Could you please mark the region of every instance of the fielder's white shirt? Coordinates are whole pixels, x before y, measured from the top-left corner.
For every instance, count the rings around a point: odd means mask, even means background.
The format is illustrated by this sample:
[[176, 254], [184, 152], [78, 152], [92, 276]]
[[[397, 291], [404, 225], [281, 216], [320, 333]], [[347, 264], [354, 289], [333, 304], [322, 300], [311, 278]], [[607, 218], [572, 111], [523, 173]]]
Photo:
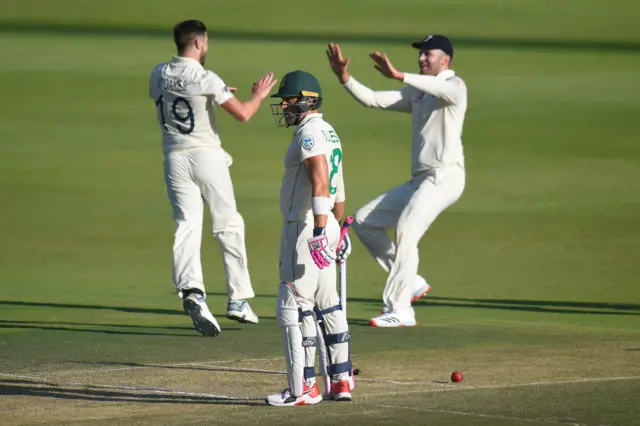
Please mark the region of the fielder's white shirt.
[[163, 150], [164, 154], [177, 150], [199, 147], [220, 147], [221, 142], [215, 125], [214, 104], [220, 105], [234, 96], [228, 89], [222, 79], [212, 71], [205, 70], [199, 62], [190, 58], [175, 56], [170, 62], [157, 65], [151, 73], [149, 84], [149, 94], [156, 104], [157, 114], [163, 136]]
[[453, 70], [445, 70], [434, 76], [405, 73], [404, 82], [408, 85], [400, 90], [374, 91], [363, 85], [352, 77], [343, 85], [354, 98], [366, 107], [392, 110], [412, 113], [412, 175], [436, 168], [457, 164], [464, 166], [462, 131], [467, 105], [467, 88], [463, 80], [457, 76]]
[[280, 193], [280, 204], [282, 217], [284, 222], [304, 222], [313, 219], [311, 203], [313, 186], [303, 161], [314, 156], [324, 155], [328, 164], [329, 180], [329, 190], [332, 209], [336, 202], [345, 202], [345, 194], [342, 161], [342, 148], [340, 140], [332, 126], [323, 119], [322, 113], [313, 113], [304, 117], [297, 126], [284, 160], [285, 170]]

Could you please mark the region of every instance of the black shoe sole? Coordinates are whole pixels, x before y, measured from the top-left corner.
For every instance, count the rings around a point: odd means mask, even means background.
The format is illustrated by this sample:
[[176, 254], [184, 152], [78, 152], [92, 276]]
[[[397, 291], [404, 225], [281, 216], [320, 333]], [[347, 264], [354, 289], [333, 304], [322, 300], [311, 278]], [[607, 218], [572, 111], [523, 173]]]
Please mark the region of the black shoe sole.
[[214, 337], [218, 336], [221, 330], [213, 323], [208, 320], [202, 316], [200, 306], [196, 303], [192, 301], [188, 300], [184, 302], [183, 306], [188, 315], [192, 318], [193, 324], [196, 330], [205, 336]]

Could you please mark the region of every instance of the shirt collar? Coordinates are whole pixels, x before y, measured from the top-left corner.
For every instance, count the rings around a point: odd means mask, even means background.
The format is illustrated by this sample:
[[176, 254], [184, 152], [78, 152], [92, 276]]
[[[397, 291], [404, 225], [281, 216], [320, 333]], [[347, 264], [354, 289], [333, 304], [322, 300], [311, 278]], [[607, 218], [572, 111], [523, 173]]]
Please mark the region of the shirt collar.
[[305, 124], [313, 118], [320, 118], [324, 115], [323, 114], [319, 112], [315, 112], [305, 116], [298, 124], [297, 127], [297, 129], [299, 129]]
[[454, 76], [455, 76], [455, 71], [451, 69], [446, 69], [448, 70], [444, 70], [437, 74], [437, 77], [440, 78], [444, 79], [448, 79]]
[[192, 58], [174, 55], [171, 62], [174, 63], [181, 63], [195, 65], [198, 67], [203, 68], [199, 61], [196, 60]]

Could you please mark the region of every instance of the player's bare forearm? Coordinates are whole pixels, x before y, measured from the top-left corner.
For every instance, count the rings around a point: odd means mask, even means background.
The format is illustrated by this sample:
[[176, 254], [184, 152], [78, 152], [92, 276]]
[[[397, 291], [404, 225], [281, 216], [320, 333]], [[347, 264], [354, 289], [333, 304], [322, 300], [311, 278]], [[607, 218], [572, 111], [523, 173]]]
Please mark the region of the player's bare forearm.
[[261, 103], [261, 99], [253, 98], [243, 102], [238, 100], [237, 98], [231, 98], [226, 102], [222, 104], [222, 107], [228, 112], [237, 120], [243, 122], [248, 122], [253, 115], [257, 112]]
[[[326, 157], [323, 154], [308, 158], [304, 162], [308, 176], [312, 184], [312, 198], [324, 198], [329, 199], [329, 175]], [[322, 228], [326, 227], [329, 211], [325, 214], [314, 212], [314, 227], [318, 228]]]
[[252, 87], [252, 97], [248, 100], [243, 102], [233, 97], [222, 104], [222, 107], [233, 116], [233, 117], [242, 122], [248, 122], [251, 117], [257, 112], [262, 102], [268, 95], [271, 89], [273, 88], [277, 81], [272, 73], [267, 73], [260, 78], [260, 80]]
[[332, 211], [334, 216], [339, 223], [342, 219], [344, 215], [345, 207], [345, 202], [336, 202]]

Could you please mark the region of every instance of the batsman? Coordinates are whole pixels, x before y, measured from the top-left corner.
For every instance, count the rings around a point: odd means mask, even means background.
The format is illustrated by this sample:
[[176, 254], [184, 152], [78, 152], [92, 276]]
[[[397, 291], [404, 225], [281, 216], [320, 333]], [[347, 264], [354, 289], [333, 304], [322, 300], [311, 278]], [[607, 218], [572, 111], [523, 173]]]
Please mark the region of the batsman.
[[[285, 168], [280, 195], [280, 207], [284, 225], [281, 234], [279, 273], [280, 277], [279, 294], [276, 316], [282, 330], [289, 388], [267, 397], [267, 403], [274, 406], [292, 406], [316, 404], [324, 398], [316, 383], [314, 366], [316, 346], [320, 339], [326, 348], [328, 361], [326, 366], [330, 379], [328, 396], [337, 401], [350, 401], [352, 388], [351, 363], [349, 345], [350, 336], [346, 316], [340, 305], [336, 285], [336, 261], [341, 262], [351, 253], [348, 238], [340, 240], [340, 220], [344, 212], [345, 192], [343, 175], [341, 142], [333, 127], [323, 119], [323, 114], [318, 111], [322, 101], [322, 92], [316, 77], [299, 69], [284, 76], [277, 92], [270, 97], [281, 98], [281, 102], [270, 106], [278, 127], [295, 126], [294, 134], [285, 156], [284, 164]], [[315, 320], [322, 324], [319, 338]]]

